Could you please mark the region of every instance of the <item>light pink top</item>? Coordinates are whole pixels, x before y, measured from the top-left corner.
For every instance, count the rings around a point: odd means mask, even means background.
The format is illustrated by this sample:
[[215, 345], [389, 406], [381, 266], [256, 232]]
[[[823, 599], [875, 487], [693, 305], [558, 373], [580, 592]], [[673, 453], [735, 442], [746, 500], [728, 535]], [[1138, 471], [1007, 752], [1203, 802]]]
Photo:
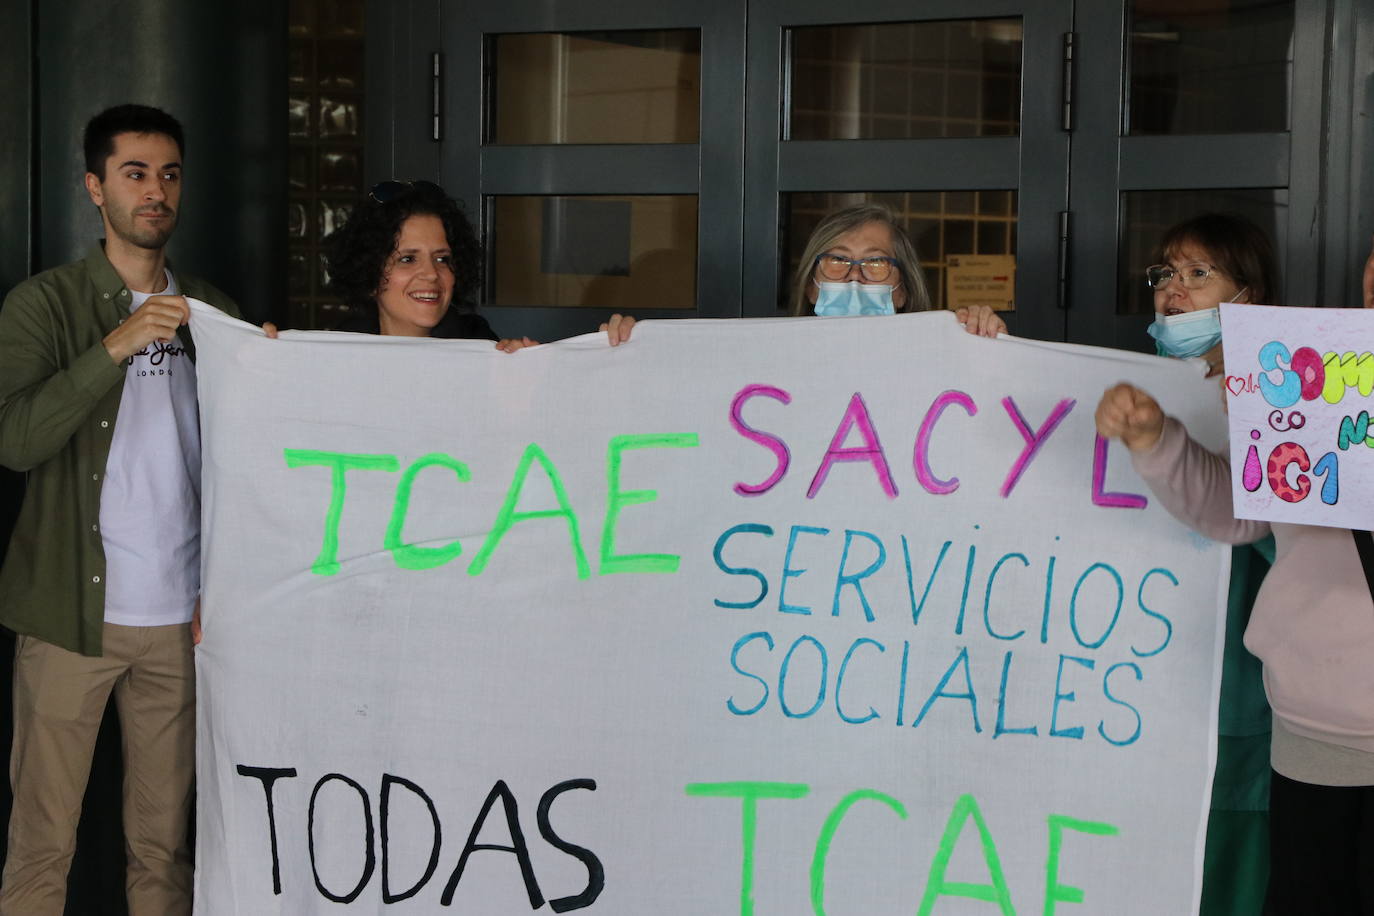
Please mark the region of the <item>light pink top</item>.
[[1374, 753], [1374, 604], [1352, 535], [1345, 529], [1234, 519], [1229, 461], [1195, 443], [1176, 419], [1166, 418], [1163, 434], [1153, 451], [1132, 454], [1133, 466], [1172, 515], [1211, 539], [1233, 544], [1253, 542], [1273, 530], [1276, 544], [1276, 559], [1257, 596], [1243, 642], [1262, 661], [1265, 686], [1272, 707], [1285, 729], [1299, 736]]

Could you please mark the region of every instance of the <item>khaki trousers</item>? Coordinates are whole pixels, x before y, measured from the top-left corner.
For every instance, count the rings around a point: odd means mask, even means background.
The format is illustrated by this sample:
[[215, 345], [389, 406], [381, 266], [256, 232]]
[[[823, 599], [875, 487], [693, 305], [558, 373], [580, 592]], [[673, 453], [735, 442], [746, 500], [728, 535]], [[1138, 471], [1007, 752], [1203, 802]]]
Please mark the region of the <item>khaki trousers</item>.
[[110, 692], [114, 691], [122, 731], [124, 768], [123, 799], [127, 862], [126, 890], [130, 916], [182, 916], [191, 912], [192, 870], [186, 836], [194, 773], [195, 716], [193, 650], [189, 625], [134, 627], [104, 624], [104, 656], [86, 657], [22, 634], [17, 640], [14, 681], [14, 737], [10, 771], [14, 799], [8, 835], [8, 853], [0, 886], [0, 916], [62, 916], [68, 873], [97, 733]]

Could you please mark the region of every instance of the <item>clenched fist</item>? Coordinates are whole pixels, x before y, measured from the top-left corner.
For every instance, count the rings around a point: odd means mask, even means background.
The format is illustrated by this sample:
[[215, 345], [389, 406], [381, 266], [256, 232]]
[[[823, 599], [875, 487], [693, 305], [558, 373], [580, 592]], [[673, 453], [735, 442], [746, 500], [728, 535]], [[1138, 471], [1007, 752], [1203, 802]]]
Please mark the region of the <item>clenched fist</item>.
[[179, 327], [186, 324], [189, 319], [189, 306], [183, 296], [156, 295], [149, 298], [112, 332], [103, 339], [103, 345], [114, 361], [118, 364], [143, 350], [155, 341], [168, 341], [174, 338]]
[[1162, 433], [1164, 415], [1157, 401], [1147, 393], [1126, 383], [1121, 383], [1105, 391], [1095, 413], [1098, 433], [1107, 438], [1120, 438], [1130, 451], [1146, 451], [1154, 447]]

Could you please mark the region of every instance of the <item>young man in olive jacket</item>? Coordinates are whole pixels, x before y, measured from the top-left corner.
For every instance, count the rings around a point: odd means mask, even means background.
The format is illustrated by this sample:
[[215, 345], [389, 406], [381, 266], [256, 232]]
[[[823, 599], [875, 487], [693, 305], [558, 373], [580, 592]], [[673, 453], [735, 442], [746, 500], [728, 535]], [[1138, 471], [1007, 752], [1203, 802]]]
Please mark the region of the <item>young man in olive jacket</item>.
[[191, 623], [199, 595], [200, 444], [187, 295], [237, 315], [233, 302], [211, 286], [170, 268], [164, 248], [179, 219], [184, 141], [180, 124], [166, 112], [144, 106], [122, 105], [96, 115], [85, 131], [86, 189], [101, 214], [105, 236], [82, 260], [36, 275], [12, 290], [0, 311], [0, 464], [27, 472], [27, 491], [0, 576], [0, 623], [17, 632], [14, 685], [15, 730], [10, 772], [14, 798], [0, 898], [0, 916], [60, 915], [95, 738], [110, 693], [113, 689], [124, 735], [127, 898], [132, 916], [189, 914], [192, 876], [186, 835], [194, 771], [194, 674]]

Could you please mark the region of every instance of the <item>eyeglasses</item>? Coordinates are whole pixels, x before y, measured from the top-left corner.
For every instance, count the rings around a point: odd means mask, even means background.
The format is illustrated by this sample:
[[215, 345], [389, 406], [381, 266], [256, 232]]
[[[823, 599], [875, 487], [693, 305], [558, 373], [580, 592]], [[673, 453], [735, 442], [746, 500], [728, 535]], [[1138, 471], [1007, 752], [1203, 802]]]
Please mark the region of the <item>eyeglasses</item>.
[[431, 182], [424, 180], [403, 180], [391, 179], [376, 184], [369, 191], [367, 196], [375, 202], [381, 204], [389, 203], [417, 190], [432, 193], [444, 194], [443, 189]]
[[852, 268], [857, 265], [863, 278], [870, 282], [881, 282], [887, 280], [895, 270], [899, 270], [899, 264], [895, 259], [883, 256], [854, 259], [831, 253], [823, 253], [816, 257], [815, 264], [823, 278], [833, 281], [845, 280]]
[[1220, 272], [1218, 268], [1199, 264], [1190, 266], [1180, 271], [1168, 265], [1153, 265], [1147, 268], [1145, 272], [1148, 286], [1156, 290], [1161, 289], [1176, 277], [1185, 289], [1193, 290], [1200, 289], [1208, 283], [1214, 274]]

